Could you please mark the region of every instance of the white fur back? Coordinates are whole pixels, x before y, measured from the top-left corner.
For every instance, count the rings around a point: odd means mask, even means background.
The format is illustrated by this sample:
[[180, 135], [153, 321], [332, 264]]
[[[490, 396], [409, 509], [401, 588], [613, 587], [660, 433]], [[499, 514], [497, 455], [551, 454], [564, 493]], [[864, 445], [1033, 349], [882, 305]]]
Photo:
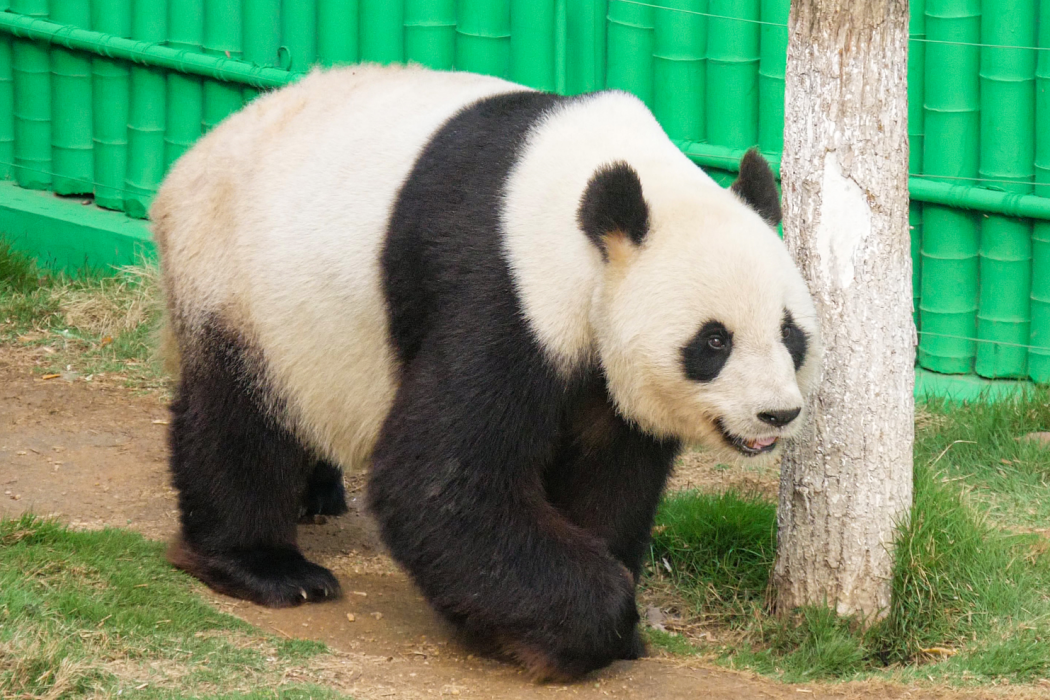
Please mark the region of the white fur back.
[[293, 428], [320, 453], [349, 468], [360, 465], [370, 452], [395, 392], [394, 357], [389, 344], [379, 258], [391, 210], [400, 186], [432, 134], [460, 108], [482, 97], [523, 88], [497, 79], [462, 73], [434, 73], [414, 68], [355, 67], [311, 74], [294, 86], [263, 97], [223, 123], [178, 162], [157, 197], [152, 214], [177, 327], [184, 323], [183, 343], [208, 316], [217, 316], [244, 333], [252, 347], [262, 350], [270, 381], [288, 407]]

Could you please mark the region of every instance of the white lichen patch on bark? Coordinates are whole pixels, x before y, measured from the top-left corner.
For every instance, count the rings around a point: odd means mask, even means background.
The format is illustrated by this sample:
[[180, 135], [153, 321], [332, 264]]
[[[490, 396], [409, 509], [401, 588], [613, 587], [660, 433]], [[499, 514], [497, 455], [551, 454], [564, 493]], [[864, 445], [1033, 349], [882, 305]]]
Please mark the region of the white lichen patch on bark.
[[822, 201], [815, 234], [818, 257], [822, 265], [825, 275], [836, 275], [839, 286], [846, 288], [852, 285], [855, 273], [854, 256], [858, 248], [866, 242], [871, 232], [871, 211], [866, 198], [857, 183], [844, 175], [834, 151], [825, 153], [821, 191]]
[[831, 604], [839, 613], [879, 616], [888, 610], [893, 559], [890, 551], [898, 523], [908, 515], [912, 498], [914, 331], [911, 315], [911, 273], [907, 184], [907, 68], [908, 4], [900, 0], [795, 0], [791, 7], [786, 85], [785, 146], [782, 162], [785, 238], [809, 283], [823, 325], [824, 357], [823, 383], [814, 398], [814, 418], [803, 437], [788, 449], [783, 461], [778, 514], [778, 555], [774, 573], [778, 609], [785, 611], [802, 604]]

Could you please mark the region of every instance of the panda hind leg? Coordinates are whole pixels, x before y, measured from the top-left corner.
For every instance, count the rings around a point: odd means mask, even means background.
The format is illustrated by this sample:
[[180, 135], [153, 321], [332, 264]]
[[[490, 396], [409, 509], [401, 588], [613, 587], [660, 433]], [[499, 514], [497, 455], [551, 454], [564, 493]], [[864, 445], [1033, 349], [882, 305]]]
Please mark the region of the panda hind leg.
[[342, 472], [340, 468], [324, 460], [318, 460], [313, 467], [307, 482], [300, 508], [300, 520], [312, 522], [314, 516], [335, 516], [345, 514], [348, 510]]
[[181, 533], [169, 549], [168, 558], [176, 566], [192, 574], [218, 592], [273, 607], [284, 607], [339, 596], [340, 584], [330, 571], [307, 560], [298, 549], [296, 531], [299, 512], [313, 460], [295, 438], [266, 415], [255, 400], [243, 343], [234, 335], [211, 327], [200, 339], [199, 350], [184, 360], [169, 432], [173, 484], [178, 491]]

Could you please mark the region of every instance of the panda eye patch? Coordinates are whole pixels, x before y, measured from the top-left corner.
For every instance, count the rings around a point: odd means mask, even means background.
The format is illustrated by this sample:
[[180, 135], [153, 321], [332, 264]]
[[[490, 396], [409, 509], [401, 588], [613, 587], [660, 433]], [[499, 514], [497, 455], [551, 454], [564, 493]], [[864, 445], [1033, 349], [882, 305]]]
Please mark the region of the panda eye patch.
[[720, 372], [731, 354], [732, 346], [732, 333], [719, 321], [709, 321], [703, 325], [695, 336], [681, 349], [681, 355], [684, 373], [690, 380], [703, 382], [712, 381]]
[[791, 356], [794, 365], [795, 371], [799, 370], [804, 362], [808, 348], [808, 336], [795, 322], [790, 312], [785, 311], [781, 327], [781, 333], [782, 341]]

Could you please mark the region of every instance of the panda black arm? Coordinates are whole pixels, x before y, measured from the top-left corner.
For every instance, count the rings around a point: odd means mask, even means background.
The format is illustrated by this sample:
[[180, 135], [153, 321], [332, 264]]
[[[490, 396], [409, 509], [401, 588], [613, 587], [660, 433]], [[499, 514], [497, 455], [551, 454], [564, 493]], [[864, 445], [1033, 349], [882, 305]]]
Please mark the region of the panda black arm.
[[537, 678], [569, 679], [634, 653], [634, 630], [637, 620], [632, 576], [611, 554], [602, 539], [573, 524], [547, 501], [542, 478], [544, 468], [553, 456], [562, 415], [573, 392], [546, 367], [535, 346], [507, 342], [469, 343], [455, 331], [437, 328], [402, 375], [402, 383], [375, 450], [368, 499], [392, 554], [411, 574], [435, 609], [467, 632], [518, 658]]
[[573, 523], [602, 538], [616, 557], [638, 578], [650, 540], [651, 529], [657, 506], [680, 446], [677, 440], [661, 440], [647, 434], [617, 414], [600, 377], [596, 377], [578, 404], [569, 412], [558, 453], [548, 469], [545, 478], [548, 497]]

